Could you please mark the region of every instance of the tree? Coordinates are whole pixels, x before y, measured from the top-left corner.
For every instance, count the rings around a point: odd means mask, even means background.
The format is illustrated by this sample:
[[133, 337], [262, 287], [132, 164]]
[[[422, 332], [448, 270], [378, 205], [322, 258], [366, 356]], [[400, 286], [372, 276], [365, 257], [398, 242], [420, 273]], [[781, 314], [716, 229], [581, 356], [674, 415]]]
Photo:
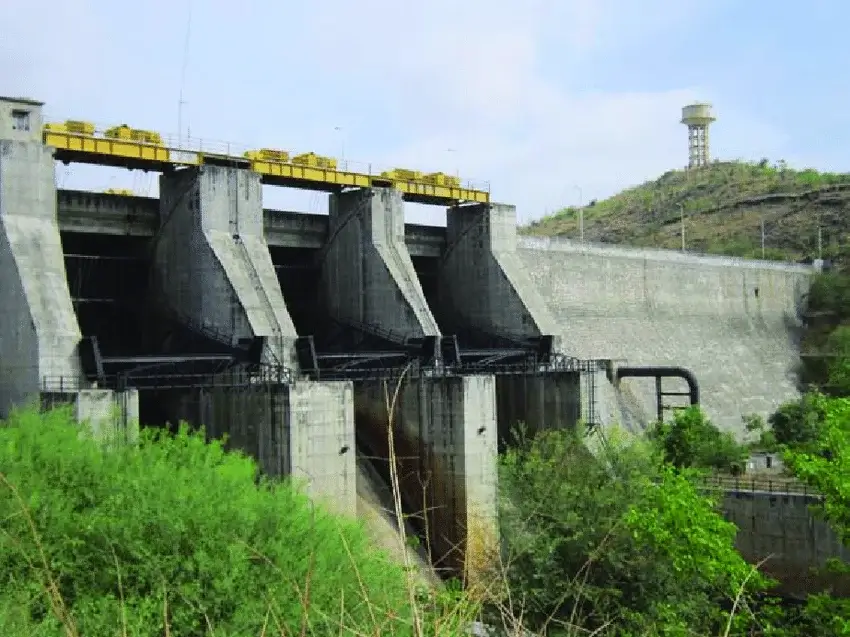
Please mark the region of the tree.
[[822, 509], [824, 516], [845, 543], [850, 543], [850, 398], [831, 398], [815, 394], [807, 397], [813, 412], [819, 414], [821, 418], [816, 429], [818, 435], [804, 447], [790, 447], [785, 454], [785, 462], [797, 477], [813, 487], [824, 496]]
[[658, 422], [650, 432], [650, 438], [656, 441], [662, 450], [666, 461], [678, 468], [691, 468], [716, 469], [724, 471], [741, 470], [747, 455], [745, 447], [737, 443], [731, 434], [719, 430], [697, 406], [675, 412], [672, 422]]
[[797, 400], [788, 402], [782, 405], [768, 419], [776, 442], [780, 445], [788, 447], [803, 447], [816, 441], [819, 437], [824, 415], [822, 410], [823, 406], [818, 394], [810, 393]]
[[743, 586], [745, 606], [751, 593], [762, 588], [766, 582], [748, 566], [734, 548], [735, 528], [718, 514], [714, 500], [695, 489], [691, 472], [666, 466], [653, 446], [642, 442], [620, 443], [610, 440], [598, 457], [591, 456], [579, 434], [563, 431], [541, 431], [531, 440], [520, 438], [501, 460], [500, 484], [502, 492], [500, 517], [505, 550], [505, 575], [512, 599], [524, 601], [523, 613], [532, 629], [539, 629], [551, 614], [558, 621], [576, 623], [591, 631], [607, 626], [612, 634], [711, 634], [723, 620], [718, 601], [734, 596]]
[[[850, 398], [831, 398], [816, 393], [805, 397], [811, 413], [818, 417], [817, 426], [810, 429], [815, 433], [802, 445], [790, 446], [784, 454], [785, 463], [797, 477], [818, 491], [824, 499], [816, 509], [830, 525], [845, 545], [850, 544]], [[818, 595], [809, 599], [800, 622], [805, 631], [799, 634], [838, 635], [850, 635], [850, 600], [833, 598], [826, 595]], [[850, 564], [832, 563], [831, 568], [839, 571], [850, 572]]]
[[827, 372], [827, 386], [830, 394], [842, 396], [850, 396], [850, 325], [839, 325], [827, 337], [824, 350], [830, 355], [826, 362]]

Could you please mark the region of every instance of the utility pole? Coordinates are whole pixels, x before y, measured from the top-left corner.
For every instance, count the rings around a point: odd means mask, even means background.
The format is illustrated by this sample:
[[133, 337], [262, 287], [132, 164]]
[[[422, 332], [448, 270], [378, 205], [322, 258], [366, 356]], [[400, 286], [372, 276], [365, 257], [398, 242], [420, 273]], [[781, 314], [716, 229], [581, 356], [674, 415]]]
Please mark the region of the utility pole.
[[761, 243], [761, 255], [763, 261], [765, 258], [765, 227], [764, 218], [762, 217], [760, 221]]
[[820, 217], [818, 217], [817, 238], [817, 245], [818, 259], [822, 259], [822, 228], [820, 224]]
[[343, 170], [347, 170], [345, 166], [345, 142], [343, 128], [340, 126], [335, 126], [334, 129], [339, 134], [340, 138], [340, 166]]
[[683, 253], [686, 251], [685, 230], [685, 224], [684, 209], [683, 204], [679, 204], [680, 212], [681, 234], [681, 250]]
[[577, 185], [573, 187], [577, 190], [579, 198], [578, 214], [579, 220], [579, 234], [580, 242], [583, 243], [584, 241], [584, 226], [583, 203], [583, 195], [582, 188]]
[[186, 103], [184, 99], [184, 92], [189, 55], [190, 44], [191, 40], [192, 6], [192, 0], [188, 0], [188, 13], [184, 44], [183, 57], [181, 69], [177, 116], [178, 120], [178, 147], [182, 149], [183, 129], [183, 107]]
[[459, 179], [460, 179], [460, 172], [459, 167], [457, 161], [457, 157], [456, 153], [458, 152], [457, 149], [453, 148], [448, 148], [447, 147], [446, 152], [450, 153], [454, 153], [455, 172], [455, 176]]

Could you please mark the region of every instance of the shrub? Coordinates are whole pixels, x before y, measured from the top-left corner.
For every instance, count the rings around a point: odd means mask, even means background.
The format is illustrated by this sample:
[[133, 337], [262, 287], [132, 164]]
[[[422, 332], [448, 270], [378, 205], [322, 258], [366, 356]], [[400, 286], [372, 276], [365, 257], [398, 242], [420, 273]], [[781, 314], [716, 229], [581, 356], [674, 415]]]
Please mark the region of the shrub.
[[747, 454], [746, 448], [736, 442], [733, 436], [727, 432], [721, 432], [705, 415], [697, 406], [678, 411], [670, 423], [658, 423], [650, 432], [651, 438], [657, 441], [664, 453], [666, 461], [678, 468], [690, 468], [717, 469], [722, 471], [739, 470], [744, 464]]
[[122, 446], [106, 451], [74, 423], [68, 410], [56, 410], [43, 415], [30, 411], [15, 413], [0, 429], [0, 574], [0, 635], [62, 635], [62, 624], [75, 626], [78, 635], [162, 636], [168, 619], [171, 636], [218, 635], [259, 635], [265, 633], [323, 635], [362, 632], [385, 634], [413, 634], [409, 597], [404, 571], [371, 546], [358, 523], [336, 517], [316, 507], [293, 485], [260, 480], [253, 461], [182, 427], [175, 436], [145, 431], [138, 446]]
[[530, 628], [539, 629], [550, 623], [578, 625], [590, 635], [711, 634], [725, 621], [719, 602], [744, 590], [743, 605], [750, 593], [767, 585], [734, 549], [735, 525], [724, 521], [716, 509], [716, 502], [698, 491], [688, 470], [678, 471], [661, 462], [652, 446], [640, 443], [620, 444], [609, 440], [597, 458], [591, 455], [578, 435], [563, 431], [543, 431], [504, 454], [499, 481], [502, 493], [500, 517], [505, 551], [505, 577], [513, 604], [522, 606], [521, 612]]

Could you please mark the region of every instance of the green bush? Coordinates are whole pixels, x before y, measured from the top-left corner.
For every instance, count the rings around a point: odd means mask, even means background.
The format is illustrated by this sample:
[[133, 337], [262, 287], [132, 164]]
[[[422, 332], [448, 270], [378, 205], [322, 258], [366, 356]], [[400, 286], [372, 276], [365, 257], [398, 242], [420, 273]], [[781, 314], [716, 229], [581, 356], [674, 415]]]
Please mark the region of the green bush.
[[768, 419], [774, 438], [778, 445], [793, 448], [806, 448], [815, 443], [820, 436], [824, 417], [822, 403], [817, 394], [809, 393], [797, 400], [787, 402], [780, 406]]
[[259, 480], [255, 463], [182, 428], [176, 436], [145, 432], [139, 445], [104, 450], [62, 409], [42, 415], [30, 411], [15, 413], [0, 429], [0, 634], [10, 637], [64, 635], [62, 625], [74, 624], [80, 636], [162, 636], [168, 619], [171, 637], [202, 635], [254, 635], [267, 634], [412, 634], [406, 574], [371, 546], [359, 524], [321, 511], [293, 486]]
[[[502, 495], [500, 516], [506, 564], [504, 576], [516, 614], [521, 613], [529, 628], [539, 630], [548, 624], [580, 626], [573, 634], [626, 635], [715, 635], [727, 619], [719, 603], [742, 591], [742, 609], [752, 593], [767, 584], [734, 549], [735, 525], [724, 521], [716, 509], [716, 502], [698, 491], [688, 470], [678, 471], [661, 462], [653, 446], [637, 442], [626, 445], [609, 440], [597, 458], [590, 454], [578, 434], [561, 430], [540, 432], [531, 440], [522, 440], [502, 458], [500, 477]], [[735, 621], [747, 623], [745, 612]]]
[[656, 441], [664, 452], [665, 460], [677, 468], [687, 468], [716, 469], [721, 471], [740, 470], [743, 466], [747, 455], [747, 449], [736, 441], [732, 435], [727, 432], [721, 432], [705, 415], [697, 406], [677, 411], [672, 421], [665, 423], [658, 422], [650, 432], [650, 438]]

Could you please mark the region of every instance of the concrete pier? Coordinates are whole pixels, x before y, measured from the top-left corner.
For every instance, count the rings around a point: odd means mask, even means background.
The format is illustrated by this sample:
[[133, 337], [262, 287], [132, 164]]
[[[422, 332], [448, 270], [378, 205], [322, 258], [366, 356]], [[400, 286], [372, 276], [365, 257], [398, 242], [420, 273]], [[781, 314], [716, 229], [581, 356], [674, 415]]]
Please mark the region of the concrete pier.
[[440, 271], [439, 288], [440, 306], [449, 322], [463, 321], [466, 325], [488, 333], [520, 339], [544, 335], [556, 335], [560, 333], [545, 300], [533, 283], [517, 253], [516, 211], [514, 206], [491, 204], [487, 205], [466, 205], [450, 208], [447, 212], [447, 243]]
[[401, 340], [405, 337], [439, 336], [439, 329], [426, 300], [405, 243], [403, 200], [399, 191], [384, 188], [355, 190], [331, 196], [329, 205], [330, 215], [329, 236], [322, 263], [322, 281], [328, 314], [334, 319], [345, 323], [372, 326]]
[[5, 417], [12, 405], [19, 405], [36, 398], [45, 385], [62, 385], [76, 388], [80, 385], [81, 373], [77, 349], [81, 336], [67, 281], [57, 217], [53, 158], [51, 149], [43, 145], [40, 138], [42, 123], [40, 103], [1, 101], [0, 107], [0, 297], [0, 417]]
[[160, 230], [154, 241], [154, 288], [157, 295], [188, 324], [217, 332], [235, 345], [239, 340], [254, 337], [268, 337], [265, 361], [295, 368], [294, 344], [297, 334], [286, 307], [263, 233], [262, 193], [259, 175], [248, 171], [214, 166], [204, 166], [162, 175], [160, 179]]
[[240, 450], [255, 459], [264, 474], [274, 477], [291, 477], [302, 484], [313, 499], [340, 513], [353, 516], [356, 512], [356, 462], [353, 391], [351, 382], [305, 382], [288, 385], [278, 384], [260, 384], [249, 386], [213, 386], [191, 390], [162, 392], [161, 399], [170, 402], [169, 410], [187, 422], [204, 424], [208, 439], [220, 439], [227, 435], [229, 448]]
[[134, 443], [138, 441], [140, 431], [138, 390], [132, 389], [117, 391], [99, 389], [86, 389], [75, 393], [74, 410], [76, 421], [89, 425], [95, 438], [106, 441]]
[[[414, 377], [403, 382], [399, 390], [392, 421], [393, 442], [401, 494], [407, 512], [418, 512], [420, 528], [427, 528], [431, 560], [436, 569], [446, 569], [474, 580], [496, 539], [497, 485], [497, 428], [495, 378], [491, 376]], [[355, 407], [358, 445], [388, 471], [390, 454], [386, 390], [391, 398], [396, 387], [375, 381], [359, 383], [355, 386]], [[427, 525], [423, 523], [427, 513]]]

